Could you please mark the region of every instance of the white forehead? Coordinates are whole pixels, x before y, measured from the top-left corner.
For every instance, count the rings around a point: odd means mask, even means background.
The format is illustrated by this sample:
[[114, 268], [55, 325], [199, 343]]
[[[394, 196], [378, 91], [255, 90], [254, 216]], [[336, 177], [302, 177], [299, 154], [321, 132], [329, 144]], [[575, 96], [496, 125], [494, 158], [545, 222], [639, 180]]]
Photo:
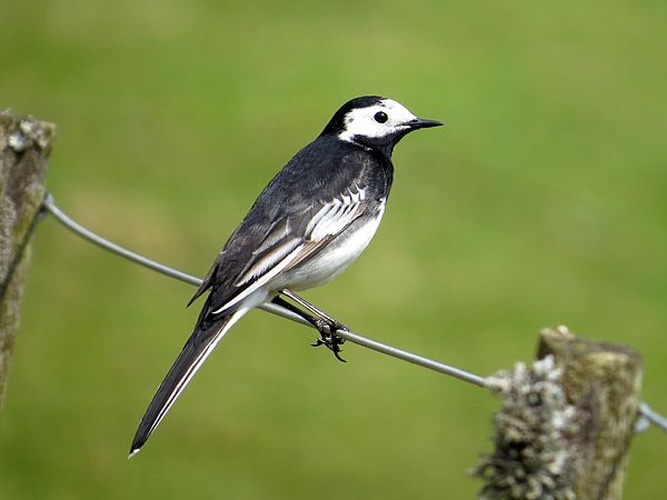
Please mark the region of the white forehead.
[[[383, 99], [376, 104], [368, 107], [354, 109], [350, 111], [345, 115], [344, 124], [344, 129], [339, 136], [341, 139], [349, 141], [353, 140], [355, 136], [360, 136], [373, 138], [377, 138], [389, 135], [408, 126], [407, 123], [417, 118], [417, 117], [401, 104], [391, 99]], [[386, 113], [387, 121], [383, 123], [378, 122], [375, 117], [378, 112]]]

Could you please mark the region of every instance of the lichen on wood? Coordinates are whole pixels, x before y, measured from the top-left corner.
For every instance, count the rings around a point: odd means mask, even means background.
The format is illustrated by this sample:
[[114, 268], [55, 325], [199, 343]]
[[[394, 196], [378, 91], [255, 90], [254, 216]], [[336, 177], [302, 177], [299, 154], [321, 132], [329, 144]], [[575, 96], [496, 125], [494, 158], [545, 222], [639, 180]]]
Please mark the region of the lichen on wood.
[[502, 372], [487, 379], [487, 385], [503, 397], [502, 407], [495, 415], [494, 451], [484, 456], [474, 473], [486, 482], [479, 497], [486, 500], [514, 499], [519, 500], [545, 499], [616, 500], [622, 498], [622, 487], [629, 449], [639, 411], [642, 365], [640, 356], [626, 346], [584, 339], [573, 335], [565, 326], [541, 332], [537, 361], [532, 365], [518, 363], [512, 371]]
[[0, 406], [4, 400], [11, 357], [17, 330], [19, 326], [21, 301], [24, 289], [24, 282], [30, 254], [30, 241], [45, 193], [45, 180], [47, 168], [47, 161], [56, 129], [54, 125], [28, 117], [18, 116], [7, 110], [0, 112]]

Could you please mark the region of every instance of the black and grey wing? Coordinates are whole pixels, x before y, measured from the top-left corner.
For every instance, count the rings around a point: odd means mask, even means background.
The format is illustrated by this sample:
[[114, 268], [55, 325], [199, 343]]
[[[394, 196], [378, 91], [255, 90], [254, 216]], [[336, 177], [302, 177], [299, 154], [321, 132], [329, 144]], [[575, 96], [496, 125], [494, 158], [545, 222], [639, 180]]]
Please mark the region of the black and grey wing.
[[[287, 215], [271, 223], [263, 238], [252, 251], [248, 252], [249, 256], [231, 284], [226, 287], [225, 292], [231, 288], [234, 293], [224, 301], [211, 301], [209, 314], [225, 314], [232, 311], [259, 289], [266, 287], [274, 292], [276, 286], [291, 286], [280, 278], [315, 256], [324, 249], [356, 221], [367, 214], [375, 206], [366, 197], [365, 189], [353, 184], [345, 191], [326, 201], [319, 201], [300, 213]], [[220, 270], [224, 270], [224, 259], [221, 259]]]
[[211, 288], [207, 310], [201, 314], [227, 314], [263, 287], [271, 287], [293, 269], [316, 256], [360, 219], [375, 217], [383, 206], [391, 183], [391, 164], [383, 169], [374, 168], [368, 153], [347, 145], [337, 154], [324, 160], [312, 143], [291, 160], [264, 190], [242, 222], [226, 243], [193, 300]]

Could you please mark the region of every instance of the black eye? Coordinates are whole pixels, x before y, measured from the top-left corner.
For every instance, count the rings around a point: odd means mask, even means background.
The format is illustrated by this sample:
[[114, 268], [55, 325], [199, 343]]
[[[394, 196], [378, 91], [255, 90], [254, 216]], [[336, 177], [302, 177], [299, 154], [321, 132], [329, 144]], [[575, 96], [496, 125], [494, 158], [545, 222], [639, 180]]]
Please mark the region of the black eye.
[[387, 114], [385, 112], [381, 111], [378, 111], [374, 116], [375, 121], [379, 123], [383, 123], [387, 122], [388, 118]]

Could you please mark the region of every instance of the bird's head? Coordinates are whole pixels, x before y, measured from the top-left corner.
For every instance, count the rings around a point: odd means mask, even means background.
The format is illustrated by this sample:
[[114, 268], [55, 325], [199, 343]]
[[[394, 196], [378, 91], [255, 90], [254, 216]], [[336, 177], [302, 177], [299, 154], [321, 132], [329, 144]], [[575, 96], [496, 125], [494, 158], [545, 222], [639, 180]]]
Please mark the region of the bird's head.
[[344, 104], [334, 115], [323, 131], [321, 135], [334, 134], [341, 140], [358, 144], [362, 146], [381, 151], [390, 156], [396, 143], [408, 133], [419, 129], [440, 126], [441, 122], [433, 120], [419, 118], [402, 105], [394, 100], [377, 96], [365, 96], [353, 99]]

